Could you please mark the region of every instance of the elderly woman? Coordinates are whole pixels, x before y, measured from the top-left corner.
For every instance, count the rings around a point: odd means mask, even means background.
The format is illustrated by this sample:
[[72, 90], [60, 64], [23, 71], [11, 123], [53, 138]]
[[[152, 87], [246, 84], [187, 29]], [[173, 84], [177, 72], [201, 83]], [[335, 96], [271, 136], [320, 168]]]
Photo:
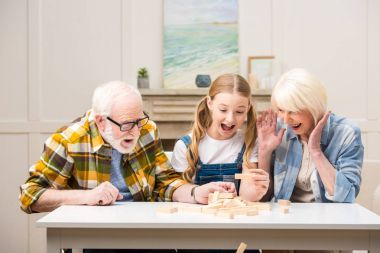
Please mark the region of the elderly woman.
[[363, 159], [363, 148], [360, 129], [347, 119], [336, 115], [327, 111], [327, 98], [325, 90], [320, 81], [304, 69], [293, 69], [282, 76], [274, 88], [271, 101], [275, 112], [269, 110], [259, 116], [257, 124], [259, 143], [259, 159], [261, 168], [267, 168], [273, 172], [274, 180], [274, 199], [288, 199], [294, 202], [353, 202], [359, 193], [361, 180], [361, 170]]

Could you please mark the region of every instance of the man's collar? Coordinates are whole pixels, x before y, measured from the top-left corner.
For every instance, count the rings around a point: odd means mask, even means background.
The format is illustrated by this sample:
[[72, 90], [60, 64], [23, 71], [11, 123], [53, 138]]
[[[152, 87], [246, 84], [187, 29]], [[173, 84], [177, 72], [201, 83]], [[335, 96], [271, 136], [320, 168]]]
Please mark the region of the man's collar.
[[101, 135], [97, 125], [95, 121], [95, 115], [93, 111], [89, 109], [88, 114], [88, 119], [89, 127], [91, 138], [92, 143], [91, 144], [92, 148], [92, 152], [95, 153], [99, 151], [103, 146], [109, 146], [109, 145], [105, 143]]

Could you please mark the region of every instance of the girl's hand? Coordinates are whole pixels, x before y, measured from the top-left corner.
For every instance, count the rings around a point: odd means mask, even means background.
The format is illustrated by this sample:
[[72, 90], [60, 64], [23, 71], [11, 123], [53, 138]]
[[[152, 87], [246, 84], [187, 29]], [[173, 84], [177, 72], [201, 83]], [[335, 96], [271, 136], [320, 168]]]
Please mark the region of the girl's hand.
[[225, 192], [234, 193], [236, 196], [236, 191], [235, 184], [231, 182], [211, 182], [200, 186], [196, 186], [195, 190], [194, 188], [194, 193], [195, 199], [198, 203], [207, 204], [208, 202], [208, 198], [210, 193], [212, 193], [216, 191], [221, 192]]
[[252, 178], [245, 180], [251, 180], [252, 183], [255, 188], [255, 195], [257, 200], [260, 200], [267, 192], [269, 188], [270, 179], [269, 175], [265, 170], [261, 169], [248, 169], [247, 172], [252, 175]]

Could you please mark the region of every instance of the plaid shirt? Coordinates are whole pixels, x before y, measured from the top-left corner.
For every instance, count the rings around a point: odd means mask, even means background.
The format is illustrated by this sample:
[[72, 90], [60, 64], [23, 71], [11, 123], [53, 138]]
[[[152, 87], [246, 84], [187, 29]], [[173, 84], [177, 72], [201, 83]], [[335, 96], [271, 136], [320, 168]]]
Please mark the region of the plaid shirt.
[[[91, 109], [81, 118], [71, 124], [58, 130], [45, 142], [44, 149], [39, 161], [29, 169], [30, 176], [20, 188], [21, 193], [19, 197], [22, 210], [28, 213], [32, 213], [31, 205], [36, 202], [43, 192], [49, 188], [58, 189], [91, 189], [106, 181], [110, 181], [112, 147], [104, 142], [95, 123]], [[158, 131], [154, 122], [150, 121], [147, 125], [141, 128], [138, 142], [132, 153], [123, 155], [124, 177], [134, 201], [171, 201], [173, 193], [176, 189], [185, 183], [178, 174], [174, 171], [163, 150], [161, 141], [158, 136]]]

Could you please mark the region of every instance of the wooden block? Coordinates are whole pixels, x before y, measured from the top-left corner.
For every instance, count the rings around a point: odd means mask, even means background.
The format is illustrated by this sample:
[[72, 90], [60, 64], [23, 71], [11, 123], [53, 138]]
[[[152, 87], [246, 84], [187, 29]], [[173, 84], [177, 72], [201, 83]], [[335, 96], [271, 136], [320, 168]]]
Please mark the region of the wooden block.
[[233, 202], [235, 206], [243, 207], [247, 206], [244, 202], [239, 199], [236, 198], [231, 201]]
[[163, 206], [165, 207], [161, 207], [157, 208], [156, 212], [159, 213], [169, 213], [167, 214], [175, 213], [179, 210], [178, 209], [177, 207], [169, 206]]
[[234, 193], [223, 192], [225, 193], [219, 193], [219, 199], [232, 199], [236, 196], [235, 195]]
[[252, 174], [248, 174], [236, 173], [235, 175], [235, 179], [250, 179], [254, 176]]
[[230, 204], [228, 203], [232, 202], [232, 199], [224, 199], [222, 203], [222, 207], [232, 207], [228, 205]]
[[289, 207], [287, 206], [280, 206], [280, 212], [284, 214], [290, 213], [289, 212]]
[[243, 253], [247, 247], [247, 244], [243, 243], [244, 242], [241, 242], [236, 252], [237, 253]]
[[260, 204], [260, 202], [253, 202], [244, 200], [243, 202], [248, 206], [256, 206]]
[[213, 194], [212, 198], [212, 202], [210, 203], [214, 203], [218, 201], [219, 197], [219, 192], [217, 191], [216, 190]]
[[246, 214], [248, 210], [246, 208], [236, 207], [238, 208], [234, 207], [236, 208], [221, 208], [217, 211], [222, 212], [233, 213], [235, 215], [246, 215]]
[[237, 209], [233, 211], [233, 214], [236, 215], [242, 215], [246, 216], [249, 211], [246, 209], [242, 209], [244, 208], [240, 209]]
[[205, 206], [201, 208], [208, 209], [218, 209], [222, 207], [223, 207], [223, 203], [217, 202], [218, 203], [213, 203]]
[[202, 213], [209, 214], [216, 214], [218, 211], [218, 209], [216, 208], [202, 208]]
[[223, 207], [229, 208], [234, 207], [243, 207], [247, 205], [241, 201], [237, 199], [225, 199], [225, 201], [223, 203]]
[[278, 202], [279, 205], [284, 206], [290, 206], [291, 205], [291, 201], [282, 199], [279, 199]]
[[213, 193], [210, 193], [208, 197], [208, 204], [211, 204], [212, 202], [213, 197]]
[[220, 208], [219, 207], [218, 212], [223, 212], [232, 213], [234, 208]]
[[223, 207], [227, 208], [236, 207], [236, 206], [235, 202], [231, 199], [226, 199], [229, 201], [225, 201], [223, 204]]
[[230, 219], [234, 219], [234, 214], [230, 212], [217, 212], [216, 215], [218, 217], [226, 218]]

